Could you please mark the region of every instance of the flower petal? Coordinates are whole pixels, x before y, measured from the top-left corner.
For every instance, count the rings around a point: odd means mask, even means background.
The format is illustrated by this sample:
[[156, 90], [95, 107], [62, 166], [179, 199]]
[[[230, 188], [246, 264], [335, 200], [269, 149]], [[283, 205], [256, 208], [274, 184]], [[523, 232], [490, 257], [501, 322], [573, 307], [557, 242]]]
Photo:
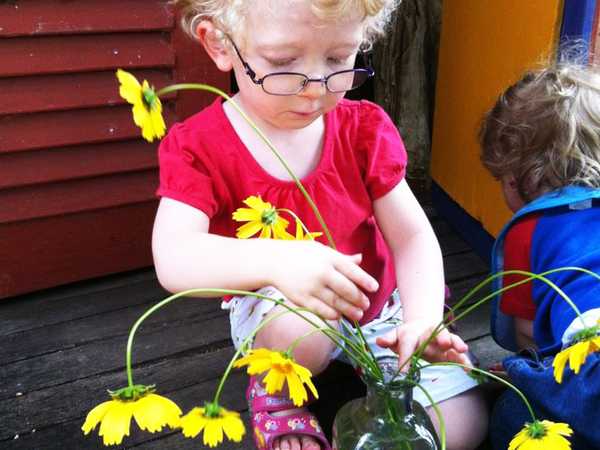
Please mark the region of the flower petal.
[[253, 209], [247, 208], [238, 208], [232, 215], [233, 220], [240, 221], [256, 221], [261, 222], [261, 213]]
[[291, 372], [286, 375], [286, 379], [288, 386], [289, 395], [293, 402], [295, 406], [299, 407], [303, 405], [308, 398], [306, 389], [298, 376], [295, 372]]
[[589, 347], [589, 343], [587, 341], [583, 341], [578, 343], [571, 347], [571, 350], [569, 356], [569, 364], [574, 373], [578, 374], [581, 366], [583, 365], [587, 357]]
[[96, 427], [98, 423], [100, 423], [108, 410], [110, 409], [114, 402], [114, 400], [110, 400], [102, 403], [93, 408], [87, 415], [83, 425], [82, 426], [82, 430], [84, 433], [86, 435]]
[[172, 428], [176, 428], [179, 424], [179, 418], [182, 412], [176, 404], [167, 398], [154, 394], [147, 394], [142, 398], [135, 402], [133, 415], [140, 429], [148, 431], [152, 433], [160, 431], [166, 425]]
[[116, 445], [120, 444], [125, 436], [129, 436], [130, 424], [133, 412], [133, 402], [129, 401], [123, 401], [115, 400], [114, 403], [106, 413], [101, 423], [99, 431], [99, 436], [102, 436], [104, 445]]
[[263, 229], [263, 224], [260, 222], [249, 222], [237, 228], [236, 237], [240, 239], [246, 239], [251, 237]]
[[265, 388], [268, 394], [273, 394], [281, 391], [284, 385], [285, 379], [285, 375], [281, 372], [277, 370], [271, 369], [268, 373], [263, 380], [264, 385], [265, 383]]
[[218, 418], [208, 418], [204, 431], [203, 438], [203, 443], [211, 448], [215, 447], [223, 441], [223, 436], [222, 419]]
[[265, 209], [269, 209], [273, 207], [272, 206], [269, 202], [264, 202], [260, 196], [250, 196], [242, 202], [251, 208], [256, 210], [262, 214], [262, 213]]
[[208, 419], [204, 415], [204, 409], [202, 408], [195, 407], [187, 414], [180, 419], [180, 425], [183, 433], [185, 437], [192, 438], [196, 437], [203, 429], [208, 421]]
[[557, 383], [562, 383], [563, 376], [565, 367], [567, 362], [569, 358], [569, 351], [570, 347], [558, 353], [555, 357], [553, 363], [554, 373], [554, 377]]
[[142, 86], [136, 78], [130, 73], [120, 69], [118, 69], [116, 75], [120, 84], [119, 92], [121, 97], [131, 104], [142, 103]]
[[231, 411], [227, 411], [223, 413], [223, 429], [228, 439], [229, 439], [235, 442], [241, 442], [242, 439], [245, 433], [245, 428], [243, 422], [240, 418], [239, 413]]

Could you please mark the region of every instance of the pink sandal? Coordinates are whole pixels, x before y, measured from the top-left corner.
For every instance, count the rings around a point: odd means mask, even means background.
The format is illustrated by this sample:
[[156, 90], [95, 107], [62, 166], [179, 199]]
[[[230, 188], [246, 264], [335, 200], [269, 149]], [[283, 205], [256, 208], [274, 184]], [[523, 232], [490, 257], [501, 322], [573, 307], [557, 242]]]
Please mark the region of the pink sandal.
[[[332, 450], [315, 416], [308, 411], [304, 411], [282, 416], [275, 416], [269, 413], [288, 410], [297, 408], [289, 398], [277, 394], [271, 395], [267, 394], [263, 386], [257, 381], [255, 377], [251, 377], [246, 396], [250, 410], [250, 415], [255, 443], [258, 450], [272, 450], [272, 446], [275, 439], [285, 435], [306, 435], [314, 437], [323, 450]], [[315, 400], [310, 398], [307, 404]]]

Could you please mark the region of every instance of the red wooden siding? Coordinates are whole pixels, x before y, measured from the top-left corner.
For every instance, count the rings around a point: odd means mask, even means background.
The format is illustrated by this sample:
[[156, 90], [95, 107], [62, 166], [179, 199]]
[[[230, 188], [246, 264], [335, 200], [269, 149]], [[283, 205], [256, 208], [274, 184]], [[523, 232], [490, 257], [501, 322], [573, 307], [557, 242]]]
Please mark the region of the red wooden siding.
[[[165, 0], [96, 0], [76, 1], [52, 0], [0, 1], [0, 161], [0, 298], [87, 278], [151, 265], [150, 234], [157, 201], [154, 196], [157, 183], [156, 143], [145, 143], [131, 120], [130, 107], [119, 97], [115, 71], [120, 66], [158, 87], [174, 82], [202, 81], [227, 90], [229, 79], [215, 68], [201, 48], [186, 37], [175, 26], [176, 20]], [[213, 96], [195, 92], [178, 94], [165, 101], [165, 113], [168, 123], [184, 118], [211, 102]]]

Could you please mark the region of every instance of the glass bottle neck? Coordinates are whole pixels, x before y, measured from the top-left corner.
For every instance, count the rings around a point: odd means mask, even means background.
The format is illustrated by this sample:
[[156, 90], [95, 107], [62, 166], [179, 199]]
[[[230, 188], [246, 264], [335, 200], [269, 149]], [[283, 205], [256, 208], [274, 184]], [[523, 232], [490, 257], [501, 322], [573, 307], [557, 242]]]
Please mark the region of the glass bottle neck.
[[367, 389], [366, 406], [369, 411], [375, 414], [380, 413], [384, 413], [388, 414], [392, 412], [395, 414], [403, 416], [412, 413], [412, 384], [404, 381], [400, 381], [389, 383], [384, 383], [377, 381], [366, 381]]

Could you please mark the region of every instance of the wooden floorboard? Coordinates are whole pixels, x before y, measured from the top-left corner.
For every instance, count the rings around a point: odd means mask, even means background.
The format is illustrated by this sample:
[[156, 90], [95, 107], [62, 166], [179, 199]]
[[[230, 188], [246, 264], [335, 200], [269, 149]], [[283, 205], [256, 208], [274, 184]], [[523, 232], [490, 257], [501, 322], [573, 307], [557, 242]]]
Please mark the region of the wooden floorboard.
[[[143, 311], [167, 295], [157, 282], [152, 268], [79, 283], [0, 301], [0, 448], [20, 450], [96, 449], [103, 448], [97, 436], [83, 437], [79, 428], [90, 408], [107, 398], [106, 390], [125, 386], [124, 357], [128, 330]], [[146, 384], [156, 383], [159, 392], [173, 399], [186, 411], [210, 399], [233, 351], [230, 340], [228, 318], [216, 299], [188, 299], [177, 301], [150, 317], [138, 331], [134, 349], [135, 381]], [[489, 268], [450, 227], [428, 207], [427, 211], [443, 250], [446, 276], [455, 301], [485, 277]], [[318, 379], [322, 394], [321, 408], [314, 406], [327, 428], [330, 424], [333, 411], [347, 400], [361, 394], [361, 386], [351, 370], [336, 366]], [[484, 307], [459, 322], [460, 332], [485, 365], [497, 360], [504, 354], [491, 340], [488, 323], [489, 307]], [[133, 424], [132, 434], [119, 448], [133, 448], [141, 450], [202, 448], [200, 441], [183, 439], [179, 433], [167, 432], [160, 434], [140, 433]], [[226, 406], [247, 415], [244, 394], [246, 379], [242, 373], [234, 372], [224, 392], [223, 401]], [[253, 448], [248, 437], [239, 447], [227, 443], [222, 449]]]

